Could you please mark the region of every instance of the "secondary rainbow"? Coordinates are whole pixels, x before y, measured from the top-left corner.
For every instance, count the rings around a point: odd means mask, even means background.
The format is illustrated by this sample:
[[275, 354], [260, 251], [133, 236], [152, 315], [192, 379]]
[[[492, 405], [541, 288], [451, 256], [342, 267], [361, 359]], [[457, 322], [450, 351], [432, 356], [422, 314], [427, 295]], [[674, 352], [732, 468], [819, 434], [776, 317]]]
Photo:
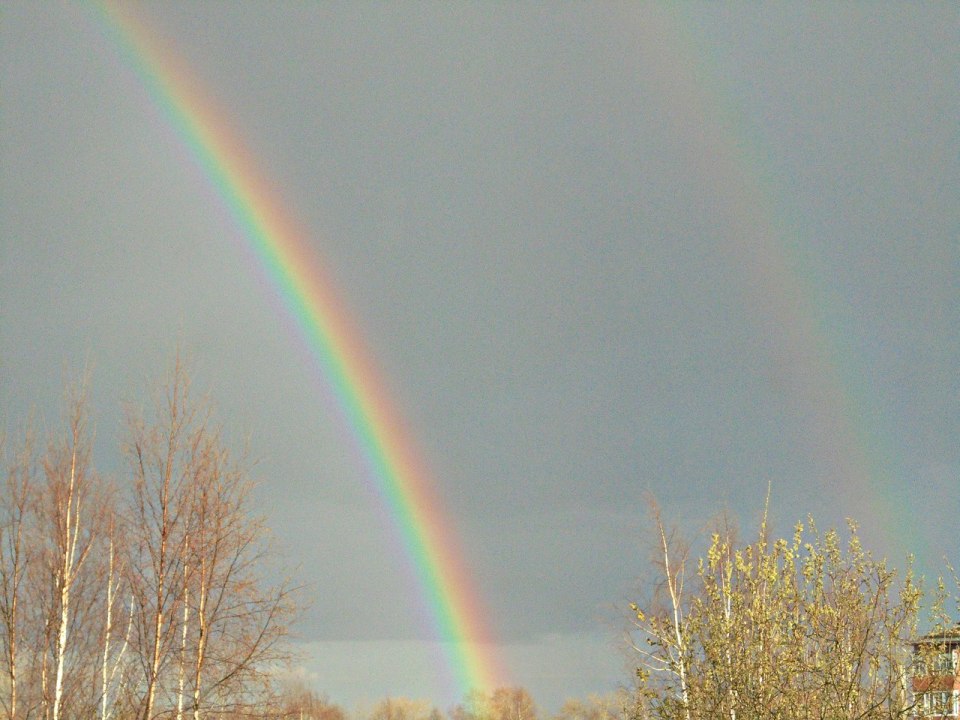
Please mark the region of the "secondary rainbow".
[[154, 105], [179, 137], [229, 212], [325, 376], [369, 466], [371, 477], [401, 536], [437, 636], [447, 656], [446, 669], [461, 694], [473, 689], [490, 690], [505, 677], [493, 652], [484, 609], [450, 525], [433, 488], [433, 484], [362, 345], [359, 334], [306, 240], [307, 236], [285, 208], [244, 147], [173, 52], [163, 46], [132, 14], [101, 2], [98, 7], [108, 33]]
[[901, 547], [905, 536], [922, 543], [916, 522], [893, 506], [890, 497], [898, 476], [903, 477], [889, 439], [894, 435], [871, 418], [878, 417], [860, 362], [843, 336], [841, 299], [824, 287], [830, 274], [816, 252], [811, 229], [804, 227], [800, 209], [788, 193], [788, 176], [772, 164], [776, 154], [764, 143], [762, 129], [748, 119], [743, 104], [726, 84], [723, 63], [707, 55], [709, 44], [695, 39], [693, 12], [681, 3], [664, 3], [635, 9], [625, 26], [636, 30], [639, 71], [667, 112], [676, 119], [677, 131], [687, 142], [690, 177], [704, 184], [717, 197], [717, 233], [732, 239], [726, 247], [744, 278], [745, 311], [774, 339], [784, 363], [780, 381], [796, 384], [804, 396], [810, 419], [803, 439], [833, 475], [824, 479], [825, 489], [845, 507], [867, 515], [861, 519], [891, 547]]

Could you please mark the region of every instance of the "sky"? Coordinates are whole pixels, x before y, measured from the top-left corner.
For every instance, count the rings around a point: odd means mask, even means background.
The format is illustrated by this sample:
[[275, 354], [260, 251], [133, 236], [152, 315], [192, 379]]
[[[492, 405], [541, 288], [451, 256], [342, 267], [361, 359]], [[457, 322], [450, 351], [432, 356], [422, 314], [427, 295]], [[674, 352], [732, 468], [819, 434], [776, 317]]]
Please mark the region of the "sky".
[[[648, 594], [651, 531], [646, 496], [655, 495], [667, 520], [702, 541], [709, 518], [722, 509], [755, 528], [769, 483], [774, 530], [785, 534], [809, 513], [825, 528], [857, 518], [867, 547], [902, 567], [909, 552], [927, 577], [960, 560], [956, 525], [960, 504], [960, 8], [951, 4], [327, 3], [209, 2], [124, 4], [175, 58], [247, 150], [248, 162], [304, 232], [305, 247], [329, 277], [429, 474], [493, 633], [492, 653], [545, 710], [556, 710], [566, 697], [610, 691], [631, 679], [621, 637], [630, 601]], [[5, 2], [0, 35], [0, 426], [13, 431], [32, 412], [54, 422], [65, 376], [91, 367], [99, 469], [124, 478], [117, 454], [125, 403], [142, 402], [181, 346], [190, 358], [194, 387], [209, 394], [230, 442], [256, 457], [257, 503], [283, 552], [268, 575], [293, 567], [310, 601], [295, 629], [303, 678], [348, 708], [394, 694], [452, 703], [438, 679], [436, 638], [422, 614], [423, 595], [329, 383], [204, 169], [146, 89], [100, 14], [84, 3]]]

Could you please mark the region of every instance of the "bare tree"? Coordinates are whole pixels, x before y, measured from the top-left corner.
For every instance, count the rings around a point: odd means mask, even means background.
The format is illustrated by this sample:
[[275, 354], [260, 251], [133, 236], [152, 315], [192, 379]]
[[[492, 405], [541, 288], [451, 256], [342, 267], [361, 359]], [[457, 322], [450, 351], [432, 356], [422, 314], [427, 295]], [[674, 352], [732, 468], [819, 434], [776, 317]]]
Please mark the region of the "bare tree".
[[28, 564], [26, 548], [29, 517], [33, 503], [35, 471], [34, 444], [32, 432], [26, 431], [22, 446], [12, 459], [6, 472], [4, 490], [0, 498], [0, 623], [2, 627], [2, 643], [4, 671], [8, 685], [7, 697], [2, 697], [4, 711], [9, 720], [15, 720], [19, 717], [18, 696], [20, 640], [23, 622], [20, 606], [24, 592], [24, 580]]
[[135, 634], [142, 665], [141, 697], [137, 711], [142, 720], [156, 716], [158, 697], [168, 699], [178, 720], [188, 709], [196, 720], [208, 709], [239, 711], [262, 703], [271, 680], [267, 669], [288, 657], [282, 642], [293, 607], [290, 586], [267, 587], [258, 576], [267, 549], [265, 527], [250, 509], [251, 482], [245, 467], [233, 461], [217, 428], [212, 428], [207, 407], [190, 399], [188, 377], [178, 361], [160, 401], [155, 407], [152, 425], [139, 418], [130, 423], [129, 455], [134, 473], [134, 499], [130, 513], [135, 555], [130, 562], [136, 607]]
[[[106, 520], [104, 532], [107, 558], [103, 568], [104, 572], [100, 585], [106, 589], [106, 595], [103, 610], [103, 631], [101, 643], [100, 684], [100, 720], [108, 720], [112, 715], [117, 697], [122, 694], [123, 687], [129, 673], [124, 662], [129, 644], [134, 612], [133, 599], [124, 580], [125, 576], [126, 548], [125, 537], [122, 531], [119, 514], [111, 506]], [[121, 615], [121, 623], [117, 624], [117, 613]]]
[[634, 717], [635, 695], [622, 687], [619, 691], [606, 695], [590, 695], [584, 700], [576, 698], [569, 698], [551, 720], [632, 720]]
[[92, 442], [83, 387], [66, 397], [65, 431], [49, 440], [38, 458], [30, 432], [11, 458], [4, 457], [0, 505], [0, 702], [6, 720], [53, 720], [174, 717], [233, 716], [266, 710], [274, 669], [289, 657], [284, 641], [293, 606], [290, 584], [264, 584], [260, 573], [269, 548], [264, 524], [251, 509], [251, 484], [248, 467], [230, 455], [217, 428], [211, 428], [206, 404], [191, 401], [187, 376], [179, 361], [148, 413], [129, 413], [124, 454], [129, 463], [130, 485], [106, 488], [91, 466]]
[[197, 473], [204, 430], [203, 420], [189, 401], [189, 383], [178, 360], [166, 389], [154, 400], [153, 415], [149, 422], [140, 415], [128, 418], [128, 441], [125, 449], [133, 475], [133, 491], [128, 512], [132, 555], [128, 562], [128, 575], [135, 606], [133, 637], [141, 670], [136, 711], [141, 720], [151, 720], [166, 665], [170, 659], [177, 627], [176, 612], [182, 601], [182, 579], [187, 530], [190, 484]]
[[452, 709], [449, 714], [453, 720], [536, 720], [538, 713], [535, 703], [527, 690], [522, 687], [500, 687], [491, 691], [471, 690], [463, 703]]
[[430, 701], [426, 700], [403, 697], [388, 697], [375, 704], [369, 712], [363, 714], [364, 720], [430, 720], [437, 711]]
[[45, 589], [39, 603], [46, 610], [45, 627], [51, 677], [44, 673], [44, 703], [52, 720], [60, 720], [64, 716], [65, 699], [69, 697], [71, 707], [80, 707], [90, 686], [79, 678], [88, 669], [79, 662], [69, 663], [70, 657], [80, 657], [96, 643], [95, 634], [81, 631], [93, 611], [99, 597], [84, 569], [96, 540], [104, 503], [99, 486], [99, 478], [91, 466], [92, 436], [89, 427], [85, 386], [81, 385], [67, 397], [64, 434], [50, 442], [42, 459], [44, 481], [38, 491], [35, 541], [41, 553], [42, 578], [37, 587]]
[[253, 486], [244, 467], [233, 462], [216, 432], [205, 436], [202, 470], [196, 477], [192, 493], [191, 530], [188, 559], [191, 568], [189, 590], [192, 601], [192, 711], [194, 720], [199, 720], [204, 707], [216, 699], [220, 704], [242, 702], [242, 690], [264, 685], [269, 679], [264, 670], [288, 658], [288, 653], [281, 643], [286, 635], [286, 623], [293, 609], [290, 585], [266, 586], [257, 577], [267, 550], [263, 522], [250, 511], [250, 493]]
[[347, 720], [347, 715], [343, 708], [331, 702], [327, 696], [318, 694], [312, 690], [301, 680], [289, 680], [284, 683], [280, 693], [274, 704], [278, 709], [268, 716], [286, 720]]

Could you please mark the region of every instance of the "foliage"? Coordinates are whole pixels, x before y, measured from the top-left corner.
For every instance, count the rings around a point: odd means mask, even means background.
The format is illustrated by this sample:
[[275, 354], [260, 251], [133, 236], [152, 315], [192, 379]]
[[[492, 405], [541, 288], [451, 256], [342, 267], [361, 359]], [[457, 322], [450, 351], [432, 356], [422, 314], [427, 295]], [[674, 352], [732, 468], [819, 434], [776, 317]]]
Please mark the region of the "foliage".
[[[691, 569], [685, 552], [675, 549], [654, 505], [662, 588], [645, 608], [633, 603], [632, 645], [638, 657], [637, 680], [643, 704], [640, 714], [665, 719], [727, 718], [737, 720], [752, 718], [896, 718], [910, 715], [912, 701], [907, 691], [911, 662], [909, 641], [916, 637], [922, 594], [909, 568], [902, 578], [882, 560], [877, 561], [862, 547], [855, 523], [850, 522], [846, 542], [836, 530], [820, 533], [812, 519], [796, 525], [792, 538], [769, 541], [765, 516], [755, 542], [738, 547], [728, 524], [713, 534], [707, 554]], [[692, 588], [685, 586], [685, 576], [693, 571]]]

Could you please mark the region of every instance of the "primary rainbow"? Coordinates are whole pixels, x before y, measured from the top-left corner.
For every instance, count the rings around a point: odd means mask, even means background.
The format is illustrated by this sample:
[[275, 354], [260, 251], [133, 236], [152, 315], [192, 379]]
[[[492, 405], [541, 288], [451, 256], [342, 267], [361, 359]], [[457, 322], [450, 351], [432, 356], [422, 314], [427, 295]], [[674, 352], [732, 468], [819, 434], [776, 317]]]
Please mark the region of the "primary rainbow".
[[101, 2], [98, 9], [109, 34], [152, 102], [174, 130], [221, 199], [322, 370], [369, 465], [371, 476], [404, 544], [436, 634], [447, 656], [447, 670], [460, 693], [494, 688], [504, 677], [494, 654], [482, 604], [427, 473], [368, 358], [355, 327], [316, 260], [304, 234], [266, 182], [245, 149], [173, 52], [162, 46], [132, 14]]

